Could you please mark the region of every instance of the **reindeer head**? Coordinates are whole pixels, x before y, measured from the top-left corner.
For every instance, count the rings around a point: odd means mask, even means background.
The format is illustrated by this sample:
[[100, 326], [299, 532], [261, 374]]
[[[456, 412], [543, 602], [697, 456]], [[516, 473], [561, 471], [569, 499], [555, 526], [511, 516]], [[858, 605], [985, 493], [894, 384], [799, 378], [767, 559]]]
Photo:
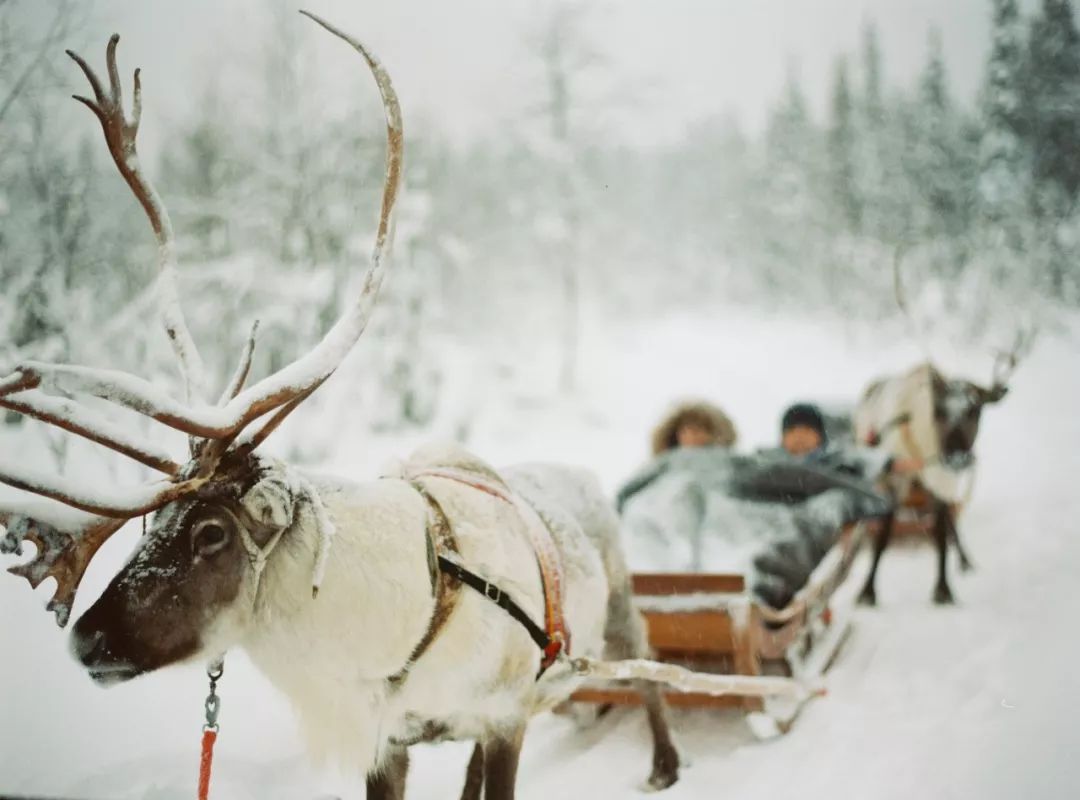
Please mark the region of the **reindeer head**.
[[959, 470], [970, 465], [974, 458], [973, 451], [984, 406], [1000, 402], [1008, 392], [1008, 380], [1022, 357], [1029, 351], [1034, 339], [1034, 331], [1023, 331], [1018, 334], [1012, 349], [998, 354], [995, 364], [992, 385], [986, 388], [966, 380], [946, 378], [936, 371], [932, 372], [932, 389], [934, 420], [942, 459], [946, 466]]
[[[216, 403], [209, 402], [203, 365], [177, 298], [174, 236], [167, 212], [139, 164], [135, 144], [141, 109], [140, 73], [135, 71], [132, 119], [125, 115], [116, 60], [117, 35], [112, 36], [107, 47], [108, 89], [82, 58], [68, 51], [88, 79], [95, 98], [76, 97], [99, 118], [112, 159], [149, 218], [159, 246], [161, 316], [187, 388], [185, 401], [178, 401], [134, 374], [29, 361], [0, 376], [0, 408], [16, 411], [102, 444], [165, 475], [161, 480], [125, 490], [92, 490], [55, 476], [30, 474], [18, 464], [0, 461], [0, 483], [85, 512], [80, 519], [48, 524], [56, 516], [13, 500], [0, 506], [0, 524], [7, 529], [0, 551], [19, 553], [24, 539], [37, 545], [37, 555], [29, 562], [10, 569], [36, 586], [49, 576], [57, 580], [57, 589], [49, 605], [61, 626], [66, 625], [80, 580], [98, 548], [129, 519], [157, 512], [132, 558], [74, 629], [73, 650], [95, 678], [106, 683], [156, 669], [216, 647], [223, 650], [248, 623], [266, 554], [292, 526], [303, 503], [297, 500], [295, 479], [286, 467], [253, 452], [286, 417], [332, 375], [363, 332], [382, 282], [392, 227], [391, 218], [401, 175], [403, 141], [400, 108], [387, 72], [360, 43], [313, 15], [301, 12], [355, 48], [370, 66], [383, 99], [388, 135], [386, 177], [371, 263], [357, 299], [309, 353], [245, 390], [256, 333], [254, 326], [236, 371]], [[79, 393], [99, 397], [189, 435], [190, 459], [182, 464], [76, 400]], [[316, 587], [325, 552], [321, 549], [314, 565]]]
[[193, 657], [213, 658], [241, 640], [251, 624], [264, 566], [275, 547], [301, 522], [318, 525], [308, 508], [318, 500], [308, 496], [288, 468], [278, 462], [252, 455], [237, 459], [227, 459], [213, 482], [158, 511], [130, 559], [88, 611], [73, 626], [72, 651], [98, 683], [106, 684], [118, 682]]
[[983, 388], [966, 380], [948, 379], [936, 374], [933, 384], [934, 418], [942, 459], [947, 466], [957, 469], [968, 467], [973, 459], [973, 449], [978, 432], [983, 406], [998, 401], [1007, 393], [1003, 386], [1000, 390]]

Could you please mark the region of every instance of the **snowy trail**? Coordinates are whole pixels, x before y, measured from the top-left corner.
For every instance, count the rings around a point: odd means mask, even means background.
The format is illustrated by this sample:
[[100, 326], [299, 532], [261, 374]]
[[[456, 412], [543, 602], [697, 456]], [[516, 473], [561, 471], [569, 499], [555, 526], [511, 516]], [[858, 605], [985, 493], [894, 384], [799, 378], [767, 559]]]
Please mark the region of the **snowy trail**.
[[[1076, 613], [1080, 611], [1080, 412], [1080, 360], [1075, 343], [1045, 340], [1018, 373], [1007, 401], [983, 415], [978, 486], [961, 530], [977, 570], [964, 576], [951, 572], [957, 607], [941, 609], [930, 605], [935, 559], [929, 546], [891, 550], [881, 565], [878, 609], [858, 609], [853, 633], [827, 677], [828, 696], [809, 705], [789, 736], [758, 743], [735, 712], [674, 712], [675, 735], [690, 764], [665, 798], [905, 798], [1073, 798], [1080, 790], [1079, 735], [1074, 729], [1080, 706]], [[645, 431], [672, 396], [688, 392], [717, 398], [740, 424], [746, 446], [772, 438], [777, 412], [790, 398], [853, 396], [871, 376], [913, 361], [916, 353], [902, 346], [884, 352], [853, 340], [842, 329], [730, 317], [723, 322], [672, 320], [629, 338], [591, 339], [588, 403], [532, 409], [498, 408], [488, 413], [471, 446], [494, 460], [551, 457], [591, 463], [611, 488], [644, 456]], [[0, 726], [0, 791], [86, 798], [189, 798], [193, 795], [204, 679], [194, 667], [169, 670], [105, 692], [91, 685], [65, 653], [66, 641], [22, 582], [0, 575]], [[231, 655], [221, 688], [224, 703], [213, 796], [217, 799], [318, 798], [331, 790], [355, 797], [360, 786], [307, 768], [286, 702], [237, 654]], [[634, 798], [648, 773], [650, 752], [643, 714], [620, 710], [581, 731], [567, 718], [543, 716], [529, 730], [521, 766], [520, 798]], [[465, 744], [415, 748], [409, 797], [419, 799], [457, 796], [469, 750]], [[126, 531], [92, 568], [87, 581], [100, 589], [134, 540]], [[981, 378], [985, 363], [958, 353], [956, 363]], [[852, 593], [867, 570], [863, 556], [844, 591]], [[377, 467], [366, 463], [348, 466], [372, 475]], [[401, 453], [401, 442], [384, 444], [387, 451]]]

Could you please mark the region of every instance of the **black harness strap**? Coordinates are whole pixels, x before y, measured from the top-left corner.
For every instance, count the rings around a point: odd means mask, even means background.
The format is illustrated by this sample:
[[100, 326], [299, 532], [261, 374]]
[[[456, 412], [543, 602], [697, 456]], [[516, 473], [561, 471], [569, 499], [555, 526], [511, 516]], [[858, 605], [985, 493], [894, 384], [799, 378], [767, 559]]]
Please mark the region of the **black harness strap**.
[[538, 626], [529, 616], [508, 594], [495, 584], [472, 572], [458, 563], [443, 555], [438, 555], [438, 564], [440, 571], [451, 576], [473, 589], [505, 611], [523, 626], [540, 649], [544, 650], [552, 643], [546, 631]]
[[[439, 503], [419, 481], [413, 480], [412, 485], [427, 502], [433, 513], [426, 530], [428, 568], [431, 576], [432, 594], [437, 598], [437, 615], [433, 617], [425, 634], [414, 650], [405, 666], [387, 680], [391, 686], [399, 686], [407, 676], [411, 667], [432, 643], [455, 605], [451, 596], [456, 582], [467, 585], [504, 610], [524, 628], [544, 654], [551, 645], [552, 640], [544, 629], [538, 626], [520, 606], [500, 587], [471, 571], [439, 551], [457, 553], [457, 548], [450, 521]], [[548, 669], [543, 660], [537, 679]], [[438, 614], [441, 598], [445, 617]], [[440, 573], [450, 579], [445, 583], [439, 580]]]

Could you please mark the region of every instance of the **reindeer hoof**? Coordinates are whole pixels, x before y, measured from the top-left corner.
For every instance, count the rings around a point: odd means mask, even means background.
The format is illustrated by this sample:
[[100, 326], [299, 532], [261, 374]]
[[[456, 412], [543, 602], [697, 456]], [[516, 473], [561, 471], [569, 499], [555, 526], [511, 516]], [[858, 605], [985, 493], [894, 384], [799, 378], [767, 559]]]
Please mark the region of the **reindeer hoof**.
[[645, 789], [651, 792], [664, 790], [675, 784], [678, 780], [678, 773], [677, 770], [671, 773], [663, 772], [655, 772], [649, 777]]
[[969, 573], [974, 571], [974, 565], [971, 561], [966, 558], [960, 560], [959, 566], [961, 572], [965, 573]]
[[933, 602], [938, 605], [951, 605], [955, 603], [955, 600], [950, 589], [947, 585], [940, 585], [935, 588], [933, 596]]
[[859, 605], [869, 607], [875, 607], [877, 603], [875, 590], [869, 587], [865, 587], [859, 594], [856, 601]]
[[654, 755], [652, 773], [647, 782], [647, 789], [651, 791], [660, 791], [670, 787], [678, 781], [680, 761], [677, 751], [673, 748], [665, 748]]

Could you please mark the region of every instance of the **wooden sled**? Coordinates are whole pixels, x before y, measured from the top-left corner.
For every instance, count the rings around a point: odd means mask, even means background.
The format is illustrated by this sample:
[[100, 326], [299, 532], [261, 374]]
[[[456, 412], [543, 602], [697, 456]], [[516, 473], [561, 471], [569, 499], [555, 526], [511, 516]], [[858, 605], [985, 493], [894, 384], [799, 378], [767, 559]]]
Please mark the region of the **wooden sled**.
[[[844, 582], [867, 528], [860, 523], [847, 527], [788, 606], [778, 610], [760, 603], [749, 594], [745, 575], [714, 573], [640, 573], [632, 576], [636, 604], [645, 617], [650, 644], [657, 661], [682, 666], [698, 672], [752, 676], [776, 676], [800, 684], [805, 699], [821, 693], [819, 684], [850, 630], [850, 614], [838, 613], [832, 602], [835, 591]], [[716, 695], [667, 689], [664, 696], [672, 707], [709, 708], [740, 708], [750, 713], [752, 729], [763, 738], [788, 731], [807, 700], [796, 701], [735, 694]], [[643, 702], [638, 691], [631, 685], [608, 682], [589, 682], [571, 697], [581, 703], [633, 705]]]

